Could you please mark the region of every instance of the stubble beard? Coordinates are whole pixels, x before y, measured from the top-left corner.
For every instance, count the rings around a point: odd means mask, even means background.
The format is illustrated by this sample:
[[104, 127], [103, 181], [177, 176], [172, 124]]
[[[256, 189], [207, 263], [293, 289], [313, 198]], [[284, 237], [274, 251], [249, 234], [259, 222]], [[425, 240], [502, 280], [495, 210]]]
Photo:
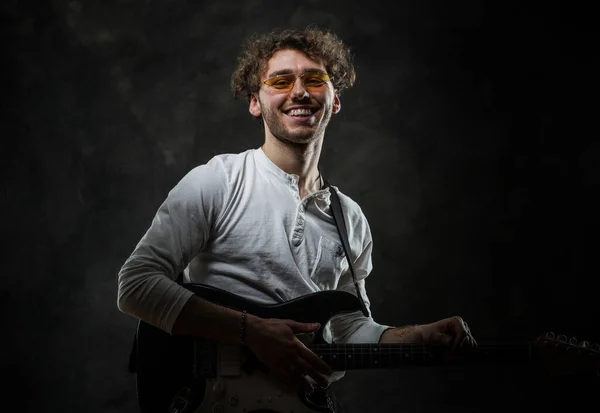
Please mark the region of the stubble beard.
[[[265, 125], [274, 137], [279, 141], [287, 145], [296, 146], [302, 146], [307, 145], [316, 141], [324, 136], [325, 129], [328, 124], [331, 117], [331, 111], [328, 111], [320, 121], [316, 127], [302, 126], [296, 128], [292, 130], [285, 125], [283, 117], [286, 116], [283, 112], [275, 111], [270, 108], [263, 107], [263, 121]], [[322, 107], [322, 110], [326, 109]]]

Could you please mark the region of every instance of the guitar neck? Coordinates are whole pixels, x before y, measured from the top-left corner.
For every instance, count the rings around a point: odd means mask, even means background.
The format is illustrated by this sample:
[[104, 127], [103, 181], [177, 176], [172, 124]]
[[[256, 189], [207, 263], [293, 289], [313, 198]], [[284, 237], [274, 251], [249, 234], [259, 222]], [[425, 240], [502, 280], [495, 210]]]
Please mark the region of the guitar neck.
[[532, 361], [532, 344], [525, 343], [518, 344], [482, 345], [464, 352], [459, 351], [451, 354], [428, 346], [417, 344], [318, 344], [311, 346], [311, 350], [331, 366], [333, 370], [373, 369], [386, 368], [395, 368], [409, 366], [425, 366], [490, 364], [528, 363]]

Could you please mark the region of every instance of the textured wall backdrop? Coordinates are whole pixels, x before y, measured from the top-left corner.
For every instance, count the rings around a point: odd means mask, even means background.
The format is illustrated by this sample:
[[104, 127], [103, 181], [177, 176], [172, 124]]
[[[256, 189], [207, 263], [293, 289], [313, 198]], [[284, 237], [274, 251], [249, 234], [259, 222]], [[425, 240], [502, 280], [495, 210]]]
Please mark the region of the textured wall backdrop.
[[[333, 119], [327, 134], [321, 166], [328, 177], [361, 204], [374, 232], [374, 270], [368, 284], [374, 315], [380, 322], [399, 325], [426, 322], [456, 314], [464, 316], [480, 343], [504, 340], [530, 341], [547, 330], [599, 342], [596, 290], [592, 284], [598, 274], [598, 192], [600, 180], [598, 131], [598, 51], [589, 11], [547, 3], [534, 7], [521, 2], [463, 1], [292, 1], [78, 0], [14, 1], [2, 2], [4, 51], [2, 100], [4, 269], [0, 293], [2, 327], [2, 370], [9, 383], [6, 389], [27, 412], [135, 412], [135, 384], [126, 367], [135, 321], [116, 309], [116, 275], [171, 187], [193, 167], [222, 152], [239, 152], [262, 143], [262, 130], [251, 119], [245, 102], [233, 101], [227, 85], [241, 41], [254, 31], [314, 24], [335, 30], [356, 53], [357, 85], [342, 94], [342, 111]], [[588, 389], [519, 368], [483, 366], [466, 370], [429, 368], [351, 372], [334, 387], [351, 412], [492, 411], [525, 411], [524, 402], [550, 406], [559, 399], [574, 404]]]

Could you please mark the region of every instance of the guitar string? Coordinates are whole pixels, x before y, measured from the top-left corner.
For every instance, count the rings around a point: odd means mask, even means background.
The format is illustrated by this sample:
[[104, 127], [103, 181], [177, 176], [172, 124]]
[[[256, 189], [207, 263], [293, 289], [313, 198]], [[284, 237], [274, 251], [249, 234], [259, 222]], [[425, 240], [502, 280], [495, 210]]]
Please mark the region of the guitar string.
[[[436, 349], [418, 344], [392, 344], [388, 346], [379, 344], [370, 345], [366, 344], [316, 344], [308, 347], [312, 350], [327, 354], [347, 353], [358, 354], [384, 353], [389, 354], [401, 354], [405, 353], [418, 354], [428, 354], [436, 351]], [[475, 352], [504, 350], [505, 351], [524, 352], [536, 347], [540, 347], [564, 349], [567, 346], [559, 345], [533, 343], [527, 344], [518, 343], [516, 344], [480, 344], [470, 350]], [[582, 352], [588, 352], [593, 354], [595, 351], [586, 347], [581, 347], [570, 345], [568, 348]]]

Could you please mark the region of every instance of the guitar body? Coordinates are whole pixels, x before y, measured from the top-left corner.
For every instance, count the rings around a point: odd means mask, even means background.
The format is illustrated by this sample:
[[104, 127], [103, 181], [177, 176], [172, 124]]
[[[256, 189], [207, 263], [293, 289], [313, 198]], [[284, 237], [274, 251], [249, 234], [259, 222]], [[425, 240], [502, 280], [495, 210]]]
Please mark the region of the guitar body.
[[[138, 324], [136, 349], [137, 365], [137, 397], [141, 413], [173, 413], [286, 412], [303, 413], [316, 412], [333, 413], [334, 409], [331, 400], [323, 390], [315, 388], [313, 392], [294, 394], [284, 392], [269, 376], [247, 348], [235, 345], [218, 345], [210, 341], [183, 336], [173, 336], [141, 320]], [[354, 295], [338, 291], [325, 291], [304, 296], [281, 304], [261, 305], [220, 289], [200, 284], [183, 284], [186, 288], [208, 301], [237, 310], [245, 309], [249, 313], [264, 318], [290, 319], [301, 322], [319, 322], [322, 328], [316, 332], [313, 343], [324, 343], [323, 329], [333, 315], [361, 310], [360, 303]]]
[[[140, 320], [138, 324], [135, 354], [137, 361], [137, 396], [141, 413], [315, 413], [336, 413], [333, 401], [325, 391], [316, 386], [307, 392], [294, 393], [286, 392], [270, 378], [264, 367], [246, 346], [220, 345], [211, 341], [182, 336], [173, 336]], [[371, 368], [396, 368], [404, 366], [459, 365], [480, 365], [486, 363], [524, 363], [547, 364], [560, 372], [590, 372], [600, 377], [600, 346], [550, 333], [532, 342], [500, 345], [478, 345], [477, 349], [451, 352], [421, 344], [400, 343], [388, 344], [365, 343], [361, 344], [325, 343], [322, 330], [333, 316], [340, 313], [362, 311], [358, 298], [349, 293], [337, 291], [325, 291], [304, 296], [281, 304], [261, 305], [223, 290], [199, 284], [183, 284], [183, 286], [208, 301], [237, 310], [243, 310], [263, 318], [289, 319], [301, 322], [320, 322], [321, 328], [307, 346], [335, 371]]]

